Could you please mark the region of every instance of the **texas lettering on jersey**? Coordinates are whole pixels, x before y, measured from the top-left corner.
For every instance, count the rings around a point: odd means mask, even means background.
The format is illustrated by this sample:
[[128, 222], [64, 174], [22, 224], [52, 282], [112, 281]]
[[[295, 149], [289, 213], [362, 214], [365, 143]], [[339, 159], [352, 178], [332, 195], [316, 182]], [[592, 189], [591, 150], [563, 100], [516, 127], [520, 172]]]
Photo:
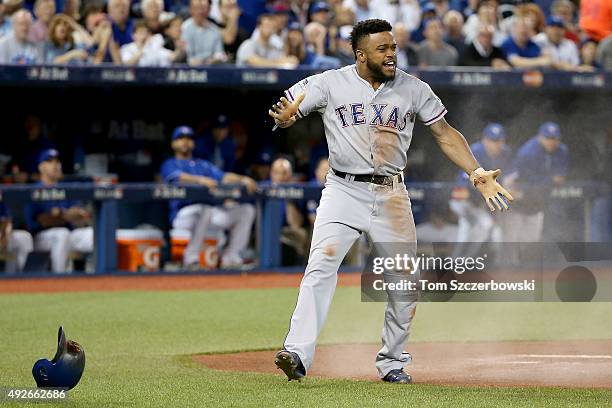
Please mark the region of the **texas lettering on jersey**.
[[403, 114], [400, 121], [399, 106], [393, 106], [388, 109], [389, 104], [369, 104], [370, 112], [370, 116], [364, 113], [364, 103], [352, 103], [348, 105], [343, 104], [334, 109], [340, 121], [343, 128], [360, 125], [365, 125], [367, 121], [366, 116], [372, 117], [369, 126], [382, 126], [400, 130], [401, 131], [405, 130], [407, 122], [414, 122], [416, 116], [414, 112], [410, 111]]

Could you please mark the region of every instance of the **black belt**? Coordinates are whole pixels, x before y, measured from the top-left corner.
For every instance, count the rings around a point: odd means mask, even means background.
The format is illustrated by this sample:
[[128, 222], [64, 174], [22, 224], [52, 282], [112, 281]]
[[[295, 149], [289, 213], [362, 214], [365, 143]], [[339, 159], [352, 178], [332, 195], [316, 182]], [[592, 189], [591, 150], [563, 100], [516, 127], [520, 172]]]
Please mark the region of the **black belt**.
[[358, 175], [339, 171], [332, 168], [332, 172], [337, 176], [346, 179], [362, 182], [366, 182], [375, 184], [380, 185], [392, 186], [395, 179], [397, 178], [398, 181], [404, 181], [401, 173], [396, 174], [392, 176], [374, 175]]

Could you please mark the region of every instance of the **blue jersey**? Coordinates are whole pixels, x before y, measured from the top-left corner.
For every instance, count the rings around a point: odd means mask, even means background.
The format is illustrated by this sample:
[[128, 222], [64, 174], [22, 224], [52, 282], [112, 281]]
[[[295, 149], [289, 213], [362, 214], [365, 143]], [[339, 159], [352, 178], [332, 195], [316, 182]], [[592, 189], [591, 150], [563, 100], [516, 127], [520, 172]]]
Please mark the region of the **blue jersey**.
[[[51, 213], [54, 208], [67, 209], [80, 205], [79, 201], [65, 200], [58, 200], [56, 201], [33, 201], [26, 204], [24, 211], [25, 219], [28, 230], [32, 233], [36, 233], [46, 229], [38, 223], [38, 215]], [[39, 182], [35, 184], [39, 187], [52, 187]], [[63, 226], [70, 229], [74, 228], [73, 224], [67, 223]]]
[[[192, 175], [208, 177], [214, 179], [220, 183], [224, 176], [224, 172], [206, 160], [198, 159], [180, 159], [172, 158], [167, 160], [162, 164], [161, 171], [161, 175], [165, 183], [180, 184], [180, 175], [184, 173]], [[170, 212], [170, 222], [172, 222], [180, 209], [188, 205], [193, 204], [193, 202], [184, 200], [171, 200], [169, 204]]]
[[569, 162], [569, 153], [566, 145], [562, 144], [552, 153], [548, 153], [539, 142], [537, 135], [527, 141], [519, 150], [513, 165], [513, 170], [517, 175], [517, 181], [528, 189], [527, 193], [524, 198], [516, 203], [516, 209], [526, 213], [535, 213], [541, 211], [547, 207], [550, 193], [553, 187], [553, 176], [566, 176]]
[[[316, 211], [320, 203], [320, 198], [318, 199], [312, 199], [307, 201], [306, 204], [306, 210], [308, 215], [316, 215]], [[310, 185], [319, 187], [323, 187], [323, 185], [315, 178], [313, 178], [309, 183]]]
[[568, 170], [569, 160], [568, 147], [564, 144], [560, 144], [558, 148], [552, 153], [548, 153], [538, 141], [538, 135], [530, 139], [518, 150], [516, 158], [513, 165], [513, 171], [518, 173], [518, 181], [524, 183], [553, 186], [553, 176], [566, 176]]
[[501, 48], [505, 55], [506, 59], [508, 59], [513, 56], [517, 56], [525, 58], [535, 58], [540, 56], [541, 51], [537, 44], [530, 40], [529, 39], [524, 47], [520, 47], [516, 44], [511, 36], [502, 43]]
[[232, 172], [234, 169], [236, 158], [235, 156], [236, 146], [230, 134], [218, 145], [211, 133], [203, 137], [195, 139], [193, 156], [207, 160], [227, 172]]
[[2, 202], [0, 202], [0, 220], [10, 218], [10, 214], [8, 209], [6, 205]]

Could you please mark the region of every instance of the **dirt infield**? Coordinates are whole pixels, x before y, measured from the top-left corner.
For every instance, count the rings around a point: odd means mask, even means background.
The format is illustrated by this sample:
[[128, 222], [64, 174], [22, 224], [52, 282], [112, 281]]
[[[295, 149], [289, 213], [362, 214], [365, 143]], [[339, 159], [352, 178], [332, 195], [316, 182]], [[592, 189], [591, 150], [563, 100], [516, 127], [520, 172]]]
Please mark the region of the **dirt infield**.
[[[450, 385], [511, 386], [551, 386], [593, 388], [612, 388], [612, 340], [599, 341], [527, 342], [413, 343], [408, 349], [414, 360], [405, 370], [413, 375], [414, 383]], [[378, 380], [377, 372], [374, 365], [374, 358], [379, 347], [375, 345], [339, 345], [319, 347], [313, 365], [307, 375], [321, 377]], [[210, 368], [228, 371], [241, 371], [283, 374], [273, 365], [275, 351], [259, 351], [238, 353], [194, 356], [195, 360]]]
[[[45, 293], [99, 291], [159, 290], [209, 290], [232, 289], [249, 289], [298, 287], [303, 274], [299, 273], [250, 273], [241, 275], [146, 275], [124, 276], [63, 276], [59, 277], [2, 279], [0, 283], [0, 293]], [[360, 273], [340, 273], [338, 282], [339, 286], [358, 286], [360, 282]]]

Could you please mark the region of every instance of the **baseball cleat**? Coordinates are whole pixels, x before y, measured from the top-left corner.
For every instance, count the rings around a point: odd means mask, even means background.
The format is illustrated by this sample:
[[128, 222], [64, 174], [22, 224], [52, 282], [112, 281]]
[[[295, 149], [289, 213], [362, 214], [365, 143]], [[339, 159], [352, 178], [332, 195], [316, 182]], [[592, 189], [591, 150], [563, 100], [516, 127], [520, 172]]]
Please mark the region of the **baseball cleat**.
[[404, 372], [403, 369], [396, 369], [392, 370], [381, 379], [386, 382], [393, 383], [403, 384], [407, 384], [411, 383], [412, 379], [410, 375]]
[[284, 372], [287, 376], [289, 381], [294, 380], [300, 381], [306, 375], [306, 371], [299, 357], [296, 353], [285, 350], [281, 350], [276, 354], [275, 358], [275, 362], [276, 366]]

